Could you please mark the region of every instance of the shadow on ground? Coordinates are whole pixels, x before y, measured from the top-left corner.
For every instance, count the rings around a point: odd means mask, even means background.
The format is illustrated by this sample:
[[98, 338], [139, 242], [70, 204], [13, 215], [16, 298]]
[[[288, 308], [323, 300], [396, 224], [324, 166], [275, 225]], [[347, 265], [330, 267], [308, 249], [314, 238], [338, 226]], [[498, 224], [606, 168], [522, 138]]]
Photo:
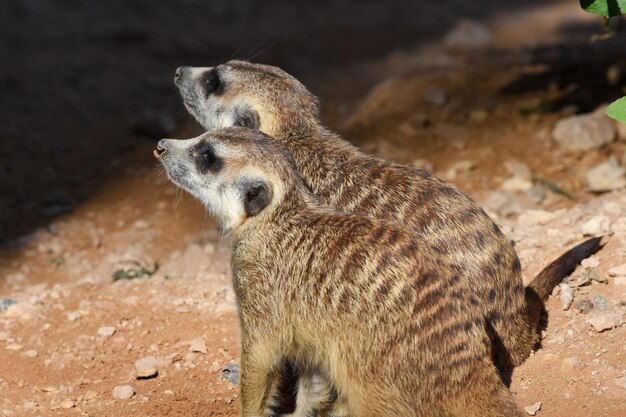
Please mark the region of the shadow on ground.
[[0, 31], [3, 41], [0, 47], [0, 86], [2, 93], [0, 110], [0, 242], [9, 240], [48, 223], [54, 217], [72, 210], [79, 202], [96, 190], [105, 178], [114, 177], [127, 168], [119, 163], [119, 157], [148, 140], [153, 141], [162, 136], [175, 134], [186, 116], [171, 81], [173, 70], [180, 65], [204, 65], [239, 57], [279, 65], [306, 81], [318, 79], [325, 73], [403, 48], [411, 48], [442, 35], [461, 17], [485, 18], [497, 12], [507, 12], [545, 2], [482, 1], [418, 2], [414, 0], [389, 0], [385, 2], [346, 0], [308, 2], [239, 0], [160, 2], [144, 0], [112, 0], [106, 2], [11, 0], [0, 4]]

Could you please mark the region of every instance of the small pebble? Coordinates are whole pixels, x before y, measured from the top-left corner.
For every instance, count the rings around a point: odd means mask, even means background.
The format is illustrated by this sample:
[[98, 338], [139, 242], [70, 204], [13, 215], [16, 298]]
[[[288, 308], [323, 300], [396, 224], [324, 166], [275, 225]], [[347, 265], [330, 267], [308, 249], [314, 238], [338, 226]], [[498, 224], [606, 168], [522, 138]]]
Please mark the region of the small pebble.
[[528, 406], [524, 407], [525, 410], [527, 414], [531, 416], [535, 416], [537, 412], [541, 409], [542, 402], [536, 402], [535, 404]]
[[129, 385], [125, 385], [121, 386], [116, 386], [113, 390], [112, 395], [113, 393], [113, 398], [118, 399], [123, 399], [123, 400], [132, 398], [132, 397], [135, 393], [133, 388]]
[[586, 174], [586, 180], [590, 191], [597, 192], [605, 192], [620, 189], [626, 187], [626, 169], [622, 167], [616, 157], [613, 156], [605, 162], [594, 166], [589, 169]]
[[533, 187], [533, 183], [529, 180], [523, 178], [517, 177], [513, 177], [506, 180], [502, 183], [500, 187], [502, 190], [514, 192], [527, 192]]
[[592, 310], [593, 310], [594, 306], [592, 302], [590, 300], [586, 299], [582, 299], [582, 300], [574, 302], [573, 304], [573, 308], [579, 312], [579, 313], [586, 314]]
[[135, 362], [135, 368], [138, 379], [144, 379], [156, 377], [158, 374], [158, 365], [157, 360], [154, 356], [148, 356], [140, 359]]
[[28, 357], [29, 357], [33, 358], [38, 356], [38, 351], [33, 349], [25, 352], [23, 353]]
[[593, 217], [581, 226], [581, 231], [584, 236], [597, 236], [606, 234], [610, 233], [611, 227], [611, 220], [606, 216], [602, 215], [598, 215]]
[[591, 317], [587, 319], [587, 323], [588, 323], [598, 332], [602, 332], [619, 326], [622, 322], [621, 316], [617, 313], [613, 312], [600, 312], [595, 314]]
[[585, 363], [580, 359], [576, 357], [569, 357], [562, 360], [565, 367], [578, 370], [583, 368], [585, 367]]
[[82, 313], [79, 311], [74, 311], [67, 314], [67, 319], [72, 322], [78, 320], [81, 316], [82, 318]]
[[2, 312], [6, 310], [11, 306], [17, 304], [17, 301], [13, 299], [9, 298], [1, 298], [0, 301], [0, 312]]
[[562, 119], [557, 122], [552, 132], [552, 136], [562, 149], [569, 151], [587, 151], [599, 148], [609, 143], [615, 139], [616, 135], [616, 130], [612, 122], [605, 114], [594, 113], [570, 116]]
[[593, 300], [593, 305], [596, 310], [603, 311], [608, 311], [612, 308], [609, 302], [606, 298], [601, 295], [596, 295]]
[[529, 167], [525, 164], [517, 160], [512, 159], [504, 162], [504, 166], [507, 171], [514, 177], [516, 177], [528, 180], [532, 180], [532, 173]]
[[83, 399], [86, 401], [90, 401], [94, 399], [98, 396], [98, 393], [94, 391], [90, 390], [84, 394]]
[[570, 286], [566, 283], [561, 283], [560, 285], [559, 283], [560, 291], [559, 298], [562, 305], [563, 310], [568, 310], [572, 303], [574, 298], [572, 290]]
[[73, 401], [69, 400], [65, 400], [60, 404], [61, 408], [66, 409], [70, 409], [74, 407], [75, 405]]
[[103, 327], [100, 327], [97, 332], [97, 335], [100, 337], [106, 338], [110, 337], [116, 332], [116, 328], [111, 326], [107, 326]]
[[201, 338], [199, 338], [192, 341], [191, 341], [189, 349], [192, 352], [207, 353], [207, 349], [205, 341]]
[[13, 351], [18, 351], [22, 349], [23, 347], [21, 344], [17, 343], [9, 343], [6, 347], [6, 349]]
[[611, 268], [608, 272], [609, 276], [613, 277], [620, 276], [626, 276], [626, 264], [624, 264]]
[[228, 364], [222, 368], [222, 378], [227, 380], [234, 384], [238, 384], [239, 383], [239, 379], [240, 371], [239, 365], [235, 364]]
[[591, 268], [591, 269], [595, 268], [599, 266], [599, 259], [593, 255], [581, 261], [581, 265], [585, 268]]

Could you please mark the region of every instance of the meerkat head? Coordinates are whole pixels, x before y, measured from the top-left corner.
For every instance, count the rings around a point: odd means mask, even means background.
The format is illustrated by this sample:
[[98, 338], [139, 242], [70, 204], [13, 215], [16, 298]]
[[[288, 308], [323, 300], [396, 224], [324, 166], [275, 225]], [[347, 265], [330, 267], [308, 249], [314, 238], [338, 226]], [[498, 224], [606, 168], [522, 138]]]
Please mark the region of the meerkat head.
[[226, 231], [236, 228], [248, 220], [269, 211], [280, 202], [288, 186], [294, 182], [295, 164], [290, 155], [280, 144], [260, 132], [248, 129], [232, 128], [211, 131], [195, 138], [186, 140], [164, 139], [159, 141], [154, 154], [161, 162], [170, 180], [200, 200], [206, 207], [220, 222]]
[[278, 138], [311, 134], [320, 129], [319, 114], [319, 103], [316, 97], [305, 88], [298, 80], [279, 68], [267, 65], [256, 64], [234, 60], [214, 67], [179, 67], [176, 71], [174, 79], [187, 109], [202, 126], [207, 129], [236, 126], [259, 130], [271, 136]]

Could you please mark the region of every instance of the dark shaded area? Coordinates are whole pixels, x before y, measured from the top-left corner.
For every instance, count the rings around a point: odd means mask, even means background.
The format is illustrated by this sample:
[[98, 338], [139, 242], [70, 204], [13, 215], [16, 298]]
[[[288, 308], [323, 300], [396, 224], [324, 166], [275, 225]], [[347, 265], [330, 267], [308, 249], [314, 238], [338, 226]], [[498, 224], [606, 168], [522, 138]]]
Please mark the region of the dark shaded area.
[[280, 65], [306, 82], [343, 66], [386, 54], [394, 49], [412, 47], [444, 34], [460, 16], [482, 19], [493, 13], [546, 2], [522, 2], [511, 0], [418, 2], [414, 0], [364, 1], [353, 0], [297, 1], [238, 0], [157, 2], [145, 0], [114, 0], [103, 2], [72, 0], [11, 0], [0, 3], [0, 62], [0, 88], [2, 92], [0, 109], [0, 242], [30, 231], [48, 222], [55, 216], [69, 211], [97, 188], [105, 176], [115, 176], [120, 167], [117, 157], [145, 142], [144, 136], [153, 141], [161, 136], [175, 134], [177, 121], [186, 117], [172, 82], [173, 70], [180, 65], [207, 65], [236, 57]]
[[[615, 100], [623, 96], [626, 90], [626, 59], [624, 53], [626, 38], [621, 34], [608, 39], [591, 42], [565, 44], [543, 45], [528, 51], [531, 58], [529, 63], [545, 66], [545, 70], [523, 74], [500, 91], [504, 94], [523, 94], [548, 90], [556, 86], [561, 93], [557, 99], [540, 103], [533, 109], [528, 109], [528, 112], [557, 112], [566, 107], [574, 106], [579, 114], [595, 110], [598, 106]], [[576, 24], [562, 27], [561, 32], [574, 36], [581, 33], [591, 34], [598, 31], [596, 25], [585, 25]], [[607, 75], [611, 66], [614, 74], [611, 81]]]

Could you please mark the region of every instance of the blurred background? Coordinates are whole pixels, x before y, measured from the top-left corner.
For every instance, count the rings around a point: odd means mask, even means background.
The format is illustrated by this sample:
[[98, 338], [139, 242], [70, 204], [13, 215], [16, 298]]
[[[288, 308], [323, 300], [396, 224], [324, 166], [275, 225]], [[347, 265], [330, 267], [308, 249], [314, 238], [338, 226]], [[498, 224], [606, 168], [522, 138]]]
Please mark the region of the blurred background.
[[[158, 172], [151, 151], [160, 137], [188, 138], [202, 132], [184, 109], [173, 82], [174, 70], [181, 65], [210, 66], [235, 58], [280, 66], [304, 82], [321, 100], [324, 123], [367, 152], [429, 170], [469, 192], [516, 243], [527, 278], [588, 232], [615, 234], [601, 258], [589, 264], [596, 276], [626, 277], [626, 271], [608, 272], [626, 261], [626, 148], [626, 129], [603, 114], [604, 105], [626, 94], [626, 37], [619, 18], [605, 27], [600, 17], [583, 12], [577, 0], [460, 0], [440, 1], [274, 0], [153, 1], [5, 0], [0, 5], [0, 344], [5, 343], [12, 361], [0, 361], [0, 410], [11, 415], [45, 412], [69, 413], [102, 411], [115, 414], [140, 409], [150, 415], [237, 415], [236, 388], [218, 378], [221, 365], [237, 358], [236, 319], [228, 275], [228, 246], [198, 204], [178, 191]], [[523, 406], [544, 400], [543, 415], [622, 415], [626, 380], [624, 366], [624, 287], [611, 282], [606, 287], [582, 269], [577, 277], [586, 282], [576, 294], [580, 310], [561, 311], [558, 301], [547, 351], [554, 363], [536, 359], [514, 376], [513, 391]], [[169, 377], [137, 383], [130, 373], [135, 358], [155, 354], [161, 370], [169, 369]], [[599, 337], [587, 335], [586, 314], [590, 311], [612, 313], [616, 329]], [[112, 387], [132, 382], [136, 403], [111, 402]], [[196, 392], [187, 378], [205, 380], [213, 382]]]

